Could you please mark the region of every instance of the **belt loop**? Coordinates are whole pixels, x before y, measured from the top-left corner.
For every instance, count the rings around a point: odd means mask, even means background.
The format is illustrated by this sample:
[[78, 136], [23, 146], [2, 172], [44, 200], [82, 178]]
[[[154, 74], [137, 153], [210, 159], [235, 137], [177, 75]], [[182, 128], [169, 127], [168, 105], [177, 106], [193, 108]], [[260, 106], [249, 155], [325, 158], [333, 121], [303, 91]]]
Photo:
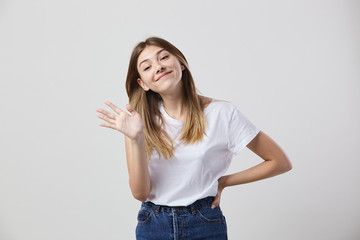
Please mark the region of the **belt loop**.
[[155, 205], [154, 204], [153, 209], [155, 213], [155, 214], [159, 214], [161, 206], [160, 208], [160, 205]]
[[190, 205], [191, 209], [192, 215], [195, 215], [197, 211], [196, 206], [195, 208], [195, 204], [192, 204]]

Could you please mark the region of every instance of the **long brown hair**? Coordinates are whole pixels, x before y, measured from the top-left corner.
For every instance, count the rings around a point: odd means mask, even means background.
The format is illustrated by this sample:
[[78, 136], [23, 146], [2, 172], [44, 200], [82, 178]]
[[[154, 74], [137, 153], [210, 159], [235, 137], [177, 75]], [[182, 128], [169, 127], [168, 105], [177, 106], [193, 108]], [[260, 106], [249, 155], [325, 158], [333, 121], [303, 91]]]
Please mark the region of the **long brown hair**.
[[[191, 144], [203, 139], [206, 127], [206, 119], [204, 115], [205, 101], [204, 97], [200, 96], [197, 92], [186, 58], [178, 49], [169, 42], [161, 38], [155, 37], [151, 37], [137, 44], [133, 50], [130, 60], [128, 70], [126, 81], [126, 89], [129, 99], [129, 103], [140, 115], [144, 123], [145, 139], [145, 146], [146, 158], [149, 159], [154, 148], [159, 155], [161, 153], [164, 158], [168, 159], [174, 156], [173, 152], [174, 148], [172, 139], [168, 135], [163, 129], [164, 121], [159, 109], [159, 102], [162, 101], [160, 94], [150, 90], [146, 91], [138, 84], [137, 80], [140, 76], [137, 67], [138, 58], [141, 53], [146, 47], [151, 45], [161, 47], [176, 57], [185, 68], [182, 72], [183, 98], [184, 99], [183, 106], [187, 109], [187, 113], [180, 138], [180, 140], [187, 144]], [[156, 120], [160, 118], [160, 122]]]

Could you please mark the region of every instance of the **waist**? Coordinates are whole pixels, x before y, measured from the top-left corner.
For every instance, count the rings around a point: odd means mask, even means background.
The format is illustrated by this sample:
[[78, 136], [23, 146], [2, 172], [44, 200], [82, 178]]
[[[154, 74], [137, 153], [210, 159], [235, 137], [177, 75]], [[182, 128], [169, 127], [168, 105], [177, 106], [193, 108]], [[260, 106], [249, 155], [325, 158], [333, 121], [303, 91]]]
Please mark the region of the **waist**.
[[214, 197], [213, 196], [209, 196], [198, 200], [191, 204], [187, 206], [175, 206], [157, 205], [155, 204], [150, 201], [144, 202], [143, 201], [142, 206], [152, 209], [155, 213], [164, 212], [179, 212], [188, 211], [193, 212], [202, 208], [206, 207], [210, 207], [212, 202], [214, 201]]

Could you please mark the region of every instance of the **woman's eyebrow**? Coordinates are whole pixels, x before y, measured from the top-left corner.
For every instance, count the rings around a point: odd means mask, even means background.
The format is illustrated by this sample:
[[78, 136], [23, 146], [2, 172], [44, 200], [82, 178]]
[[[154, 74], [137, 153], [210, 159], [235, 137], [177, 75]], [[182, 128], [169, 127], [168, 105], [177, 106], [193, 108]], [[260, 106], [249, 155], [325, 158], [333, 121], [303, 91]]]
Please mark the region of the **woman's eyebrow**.
[[[149, 60], [150, 59], [146, 59], [144, 60], [139, 63], [139, 68], [141, 65], [141, 64]], [[165, 49], [161, 49], [155, 54], [158, 55], [163, 51], [165, 51]]]

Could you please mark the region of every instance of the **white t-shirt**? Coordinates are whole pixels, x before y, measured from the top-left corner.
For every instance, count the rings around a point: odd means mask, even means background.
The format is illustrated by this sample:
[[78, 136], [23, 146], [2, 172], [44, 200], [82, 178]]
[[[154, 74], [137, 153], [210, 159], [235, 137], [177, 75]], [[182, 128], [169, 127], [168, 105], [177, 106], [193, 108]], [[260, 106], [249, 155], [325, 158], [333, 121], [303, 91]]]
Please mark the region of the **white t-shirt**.
[[151, 180], [151, 191], [147, 200], [159, 205], [178, 206], [186, 206], [202, 198], [217, 195], [218, 179], [225, 174], [231, 162], [233, 155], [238, 153], [261, 131], [253, 124], [230, 102], [213, 100], [204, 110], [204, 112], [207, 122], [206, 134], [201, 142], [193, 144], [183, 144], [179, 139], [183, 125], [183, 121], [177, 120], [168, 115], [163, 107], [161, 102], [159, 107], [165, 122], [165, 130], [174, 142], [174, 157], [166, 160], [154, 150], [149, 161], [148, 167]]

